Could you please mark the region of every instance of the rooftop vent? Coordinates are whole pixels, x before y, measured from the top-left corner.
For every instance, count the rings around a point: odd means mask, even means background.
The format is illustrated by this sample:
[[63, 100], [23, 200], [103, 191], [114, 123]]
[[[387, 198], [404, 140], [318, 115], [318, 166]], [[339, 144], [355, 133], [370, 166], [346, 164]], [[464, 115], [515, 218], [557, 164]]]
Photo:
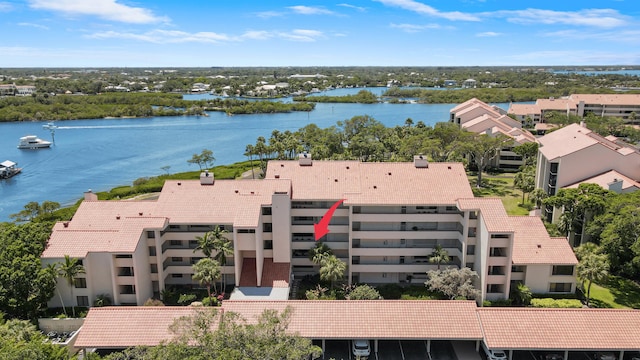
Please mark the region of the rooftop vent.
[[91, 189], [88, 189], [84, 194], [84, 200], [87, 201], [97, 201], [98, 199], [98, 198], [97, 194], [93, 193]]
[[393, 174], [390, 172], [388, 172], [388, 175], [391, 176]]
[[312, 159], [311, 154], [304, 153], [299, 155], [299, 165], [302, 166], [311, 166], [312, 164]]
[[143, 215], [143, 212], [140, 212], [138, 213], [140, 217], [141, 216]]
[[279, 179], [280, 177], [280, 175], [278, 174], [276, 174], [274, 175], [275, 179]]
[[239, 193], [239, 190], [236, 189], [235, 192], [236, 194]]
[[338, 179], [334, 179], [334, 182], [338, 182]]
[[214, 183], [214, 175], [213, 173], [209, 173], [208, 170], [206, 170], [200, 174], [200, 181], [201, 185], [213, 185]]
[[116, 218], [118, 220], [120, 220], [121, 216], [119, 215], [117, 215]]
[[68, 228], [69, 224], [69, 222], [64, 222], [63, 225], [64, 228]]
[[414, 164], [416, 168], [428, 168], [428, 162], [425, 156], [421, 155], [418, 155], [414, 156]]
[[614, 178], [613, 181], [608, 183], [608, 190], [612, 191], [619, 194], [620, 193], [622, 192], [623, 188], [623, 181], [622, 179]]
[[177, 185], [180, 186], [181, 184], [181, 182], [178, 182]]
[[375, 185], [374, 184], [373, 189], [377, 189], [377, 186]]

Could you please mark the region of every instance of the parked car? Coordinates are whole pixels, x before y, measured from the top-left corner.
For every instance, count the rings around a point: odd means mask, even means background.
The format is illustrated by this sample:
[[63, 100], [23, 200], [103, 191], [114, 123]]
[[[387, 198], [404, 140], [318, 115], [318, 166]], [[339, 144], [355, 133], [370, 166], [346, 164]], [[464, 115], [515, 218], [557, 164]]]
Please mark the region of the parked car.
[[549, 353], [545, 355], [544, 356], [543, 360], [563, 360], [564, 358], [563, 356], [557, 353]]
[[507, 358], [506, 352], [504, 350], [492, 349], [488, 349], [484, 343], [485, 342], [482, 342], [482, 346], [487, 356], [488, 360], [506, 360]]
[[352, 343], [352, 352], [354, 356], [359, 357], [369, 357], [371, 352], [369, 340], [353, 340]]
[[608, 352], [605, 352], [601, 353], [596, 353], [595, 358], [595, 360], [617, 360], [617, 356], [615, 354]]

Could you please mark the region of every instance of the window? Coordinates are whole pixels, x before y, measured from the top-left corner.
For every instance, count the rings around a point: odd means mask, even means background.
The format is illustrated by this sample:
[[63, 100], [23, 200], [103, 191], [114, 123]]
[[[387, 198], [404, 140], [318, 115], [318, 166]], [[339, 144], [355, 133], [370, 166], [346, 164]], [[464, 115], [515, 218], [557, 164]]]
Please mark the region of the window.
[[502, 293], [503, 291], [503, 285], [501, 284], [488, 284], [487, 287], [487, 293]]
[[570, 283], [550, 283], [549, 293], [550, 292], [561, 292], [566, 293], [571, 292], [572, 284]]
[[157, 264], [150, 264], [150, 272], [154, 274], [157, 273], [158, 273], [158, 269]]
[[573, 275], [574, 271], [574, 266], [570, 265], [556, 265], [558, 266], [553, 266], [552, 275]]
[[400, 264], [404, 264], [405, 262], [405, 256], [400, 256], [399, 258], [399, 262]]
[[272, 223], [263, 223], [263, 232], [267, 233], [271, 233], [272, 231]]
[[118, 270], [118, 276], [134, 276], [134, 271], [133, 267], [119, 267]]
[[490, 249], [490, 256], [495, 257], [506, 257], [507, 255], [507, 253], [506, 248], [502, 247], [493, 247], [491, 248]]
[[132, 255], [128, 254], [119, 254], [115, 255], [115, 258], [120, 259], [125, 259], [130, 258], [128, 259], [132, 258]]
[[382, 273], [382, 278], [387, 278], [387, 273]]
[[120, 294], [124, 294], [133, 295], [136, 293], [135, 290], [135, 286], [133, 285], [120, 285]]
[[182, 262], [183, 260], [183, 258], [181, 257], [172, 257], [171, 260], [173, 262]]
[[76, 297], [77, 301], [77, 306], [84, 307], [88, 307], [89, 305], [89, 300], [88, 296], [78, 296]]
[[255, 229], [238, 229], [237, 233], [242, 234], [244, 234], [255, 233]]
[[74, 286], [77, 288], [87, 288], [86, 278], [75, 278], [74, 281]]
[[149, 246], [148, 249], [149, 252], [149, 256], [156, 256], [156, 247], [154, 246]]
[[352, 264], [355, 265], [360, 264], [360, 256], [353, 256], [352, 259]]
[[190, 260], [191, 265], [195, 265], [199, 260], [203, 259], [203, 257], [192, 257]]
[[476, 237], [476, 229], [475, 227], [471, 227], [469, 228], [468, 237]]
[[494, 239], [508, 239], [509, 237], [509, 235], [507, 234], [491, 234], [491, 238]]
[[263, 207], [262, 210], [262, 215], [269, 216], [267, 215], [272, 215], [272, 208], [270, 207]]
[[274, 249], [273, 248], [273, 241], [271, 240], [264, 240], [263, 243], [263, 249], [268, 250]]
[[521, 273], [525, 272], [526, 268], [526, 266], [518, 265], [513, 265], [512, 268], [512, 273]]
[[468, 245], [467, 248], [466, 254], [469, 255], [474, 255], [475, 253], [475, 245]]
[[171, 277], [174, 278], [182, 278], [183, 276], [183, 274], [171, 274]]
[[170, 246], [181, 246], [182, 242], [183, 241], [177, 240], [170, 240]]
[[83, 260], [81, 259], [77, 259], [77, 260], [76, 264], [80, 266], [83, 266]]
[[147, 238], [151, 239], [155, 238], [155, 232], [153, 231], [147, 231]]
[[488, 273], [488, 275], [504, 275], [505, 273], [505, 271], [503, 266], [489, 266]]

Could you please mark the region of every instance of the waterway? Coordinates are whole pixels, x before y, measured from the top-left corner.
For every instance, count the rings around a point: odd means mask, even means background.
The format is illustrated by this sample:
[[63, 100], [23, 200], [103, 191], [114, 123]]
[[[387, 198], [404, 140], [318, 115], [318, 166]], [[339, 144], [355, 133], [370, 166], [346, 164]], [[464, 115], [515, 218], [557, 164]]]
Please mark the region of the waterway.
[[[163, 174], [162, 167], [169, 166], [170, 173], [198, 170], [197, 166], [188, 164], [187, 160], [204, 149], [213, 150], [217, 164], [227, 164], [247, 159], [243, 155], [247, 144], [253, 144], [260, 135], [268, 139], [273, 129], [294, 131], [310, 123], [314, 123], [323, 128], [358, 115], [368, 115], [388, 126], [402, 125], [407, 118], [430, 125], [448, 120], [449, 110], [457, 104], [335, 104], [319, 103], [313, 111], [300, 113], [240, 115], [230, 116], [220, 112], [209, 112], [210, 117], [196, 116], [159, 117], [128, 119], [104, 119], [56, 121], [55, 143], [50, 149], [22, 150], [16, 148], [20, 136], [36, 135], [45, 140], [53, 140], [50, 132], [42, 127], [46, 122], [30, 122], [0, 123], [0, 161], [11, 160], [23, 168], [22, 173], [8, 180], [0, 180], [0, 221], [9, 221], [9, 215], [21, 211], [28, 202], [56, 201], [65, 206], [76, 202], [88, 188], [97, 191], [105, 191], [117, 186], [130, 185], [135, 179]], [[343, 95], [347, 93], [355, 93], [362, 89], [339, 89], [329, 95]], [[189, 99], [207, 97], [211, 95], [184, 95]], [[384, 89], [374, 88], [374, 94], [379, 95]], [[496, 104], [506, 110], [510, 104]], [[287, 98], [281, 101], [291, 101]]]

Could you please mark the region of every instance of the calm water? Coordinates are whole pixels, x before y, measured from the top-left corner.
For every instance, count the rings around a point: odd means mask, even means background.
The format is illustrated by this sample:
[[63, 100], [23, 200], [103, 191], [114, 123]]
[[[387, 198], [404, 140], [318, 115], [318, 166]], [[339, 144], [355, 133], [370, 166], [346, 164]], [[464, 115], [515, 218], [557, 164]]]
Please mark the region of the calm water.
[[598, 71], [570, 71], [564, 70], [558, 71], [554, 71], [554, 73], [565, 74], [576, 74], [592, 76], [603, 75], [613, 75], [636, 76], [640, 76], [640, 70], [635, 70], [629, 69], [631, 70], [620, 70]]
[[[78, 200], [86, 190], [103, 191], [122, 185], [128, 185], [138, 178], [163, 174], [162, 166], [170, 166], [169, 172], [193, 171], [198, 169], [196, 165], [188, 165], [187, 160], [204, 149], [213, 149], [217, 164], [226, 164], [247, 159], [243, 155], [246, 144], [253, 144], [259, 135], [268, 139], [273, 129], [294, 131], [310, 123], [323, 127], [334, 125], [336, 121], [343, 120], [359, 115], [369, 115], [388, 126], [402, 125], [407, 118], [412, 118], [415, 123], [420, 120], [429, 125], [448, 120], [449, 110], [456, 104], [393, 104], [381, 103], [368, 105], [360, 104], [317, 104], [316, 109], [309, 113], [267, 114], [229, 116], [219, 112], [211, 112], [209, 117], [182, 116], [178, 117], [158, 117], [134, 119], [105, 119], [60, 121], [56, 122], [55, 143], [50, 149], [32, 150], [18, 150], [16, 146], [20, 137], [30, 133], [46, 140], [52, 140], [49, 131], [42, 128], [43, 122], [0, 123], [0, 161], [12, 160], [24, 169], [22, 173], [8, 180], [0, 180], [0, 221], [9, 221], [9, 215], [21, 211], [27, 202], [49, 200], [68, 205]], [[202, 98], [210, 95], [193, 95], [185, 98]], [[342, 95], [346, 91], [342, 88], [339, 94], [332, 91], [331, 95]], [[508, 104], [497, 104], [504, 109], [508, 108]], [[349, 89], [352, 94], [362, 89]]]

